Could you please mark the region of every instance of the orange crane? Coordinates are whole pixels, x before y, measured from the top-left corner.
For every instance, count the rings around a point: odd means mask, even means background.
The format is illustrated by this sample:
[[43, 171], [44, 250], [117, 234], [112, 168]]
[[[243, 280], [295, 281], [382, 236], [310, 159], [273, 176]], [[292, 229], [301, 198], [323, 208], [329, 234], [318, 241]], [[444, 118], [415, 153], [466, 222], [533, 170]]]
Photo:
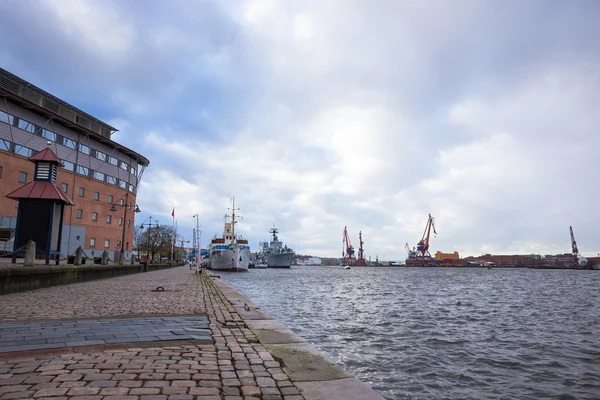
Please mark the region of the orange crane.
[[355, 265], [356, 259], [354, 252], [355, 253], [354, 249], [350, 242], [347, 230], [347, 227], [344, 228], [344, 233], [343, 242], [345, 246], [345, 248], [342, 255], [343, 255], [343, 265], [348, 266], [350, 266]]
[[429, 252], [429, 241], [430, 237], [431, 229], [433, 229], [433, 233], [437, 235], [435, 227], [434, 218], [429, 214], [428, 220], [421, 240], [417, 244], [417, 250], [415, 256], [418, 263], [419, 259], [423, 265], [427, 262], [431, 260], [431, 256]]
[[366, 261], [364, 257], [364, 252], [363, 245], [364, 243], [362, 239], [362, 233], [363, 232], [359, 231], [359, 245], [358, 258], [355, 265], [360, 266], [367, 266]]

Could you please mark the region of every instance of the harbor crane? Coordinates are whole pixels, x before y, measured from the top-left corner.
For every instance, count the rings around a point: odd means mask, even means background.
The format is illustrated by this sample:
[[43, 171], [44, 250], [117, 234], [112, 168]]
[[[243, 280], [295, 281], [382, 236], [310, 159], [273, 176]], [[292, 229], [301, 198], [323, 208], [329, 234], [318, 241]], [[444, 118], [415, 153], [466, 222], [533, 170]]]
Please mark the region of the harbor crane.
[[356, 262], [355, 251], [352, 245], [351, 245], [347, 230], [347, 226], [344, 229], [344, 235], [343, 239], [344, 249], [342, 254], [343, 258], [343, 265], [348, 266], [353, 266]]
[[362, 239], [362, 233], [363, 232], [359, 231], [359, 245], [358, 258], [355, 265], [360, 266], [365, 266], [367, 265], [366, 261], [364, 257], [364, 252], [363, 245], [364, 243]]
[[587, 259], [581, 256], [578, 249], [576, 241], [574, 235], [572, 226], [570, 226], [570, 233], [571, 239], [572, 253], [574, 260], [574, 265], [580, 267], [585, 267], [587, 264]]
[[413, 246], [412, 250], [407, 242], [404, 247], [406, 249], [407, 253], [407, 260], [410, 259], [414, 259], [416, 254], [415, 249]]
[[429, 214], [425, 229], [421, 240], [417, 243], [417, 247], [415, 257], [418, 263], [419, 259], [423, 265], [428, 261], [431, 260], [431, 255], [429, 252], [429, 245], [430, 235], [432, 228], [434, 234], [437, 235], [434, 218]]
[[574, 235], [572, 226], [570, 226], [570, 232], [571, 240], [572, 252], [573, 254], [576, 258], [580, 256], [577, 245]]

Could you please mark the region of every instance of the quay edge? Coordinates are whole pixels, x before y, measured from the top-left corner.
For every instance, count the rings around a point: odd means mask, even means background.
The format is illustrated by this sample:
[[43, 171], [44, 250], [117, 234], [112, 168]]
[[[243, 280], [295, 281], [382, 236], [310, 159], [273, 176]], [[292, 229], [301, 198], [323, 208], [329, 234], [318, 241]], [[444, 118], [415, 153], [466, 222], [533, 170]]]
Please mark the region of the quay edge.
[[205, 271], [206, 275], [210, 277], [215, 285], [234, 308], [249, 329], [253, 332], [260, 343], [283, 365], [282, 369], [296, 386], [305, 400], [384, 400], [383, 396], [330, 360], [319, 350], [295, 334], [283, 324], [271, 317], [259, 307], [246, 298], [212, 272]]

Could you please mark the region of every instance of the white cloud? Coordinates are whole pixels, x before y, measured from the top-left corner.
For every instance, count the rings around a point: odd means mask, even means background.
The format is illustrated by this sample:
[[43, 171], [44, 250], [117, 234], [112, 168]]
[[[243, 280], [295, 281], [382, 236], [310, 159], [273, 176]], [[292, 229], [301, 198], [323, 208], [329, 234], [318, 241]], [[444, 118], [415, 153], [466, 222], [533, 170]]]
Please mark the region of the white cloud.
[[[599, 28], [584, 6], [575, 6], [566, 20], [561, 7], [545, 5], [544, 20], [539, 20], [539, 3], [499, 7], [479, 2], [439, 3], [383, 1], [376, 7], [361, 1], [317, 1], [287, 2], [260, 0], [237, 3], [174, 3], [173, 8], [147, 7], [125, 2], [76, 1], [71, 8], [49, 0], [44, 4], [60, 22], [56, 41], [84, 51], [60, 54], [83, 78], [67, 80], [75, 93], [86, 93], [89, 86], [106, 96], [89, 95], [85, 102], [96, 104], [120, 131], [115, 138], [151, 159], [139, 192], [140, 207], [167, 222], [175, 205], [182, 229], [192, 230], [191, 215], [200, 212], [205, 238], [219, 232], [231, 195], [235, 195], [245, 217], [239, 227], [254, 245], [268, 238], [268, 228], [276, 222], [285, 242], [305, 254], [340, 256], [342, 229], [347, 225], [356, 247], [362, 229], [368, 256], [401, 260], [404, 243], [414, 244], [420, 239], [429, 213], [435, 216], [439, 234], [432, 242], [432, 250], [458, 251], [462, 254], [569, 251], [568, 226], [573, 224], [581, 251], [593, 254], [600, 239], [596, 227], [600, 218], [595, 202], [600, 196], [596, 157], [599, 141], [600, 75], [597, 71]], [[16, 47], [9, 59], [25, 65], [30, 56]], [[64, 76], [60, 63], [45, 60], [44, 71], [53, 67]]]

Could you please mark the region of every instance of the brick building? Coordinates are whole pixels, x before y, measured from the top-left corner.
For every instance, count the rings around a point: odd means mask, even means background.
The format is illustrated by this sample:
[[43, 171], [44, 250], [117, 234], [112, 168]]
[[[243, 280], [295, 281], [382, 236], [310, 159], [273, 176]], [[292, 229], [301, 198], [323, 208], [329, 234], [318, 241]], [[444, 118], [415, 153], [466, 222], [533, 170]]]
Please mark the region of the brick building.
[[[65, 210], [63, 235], [61, 245], [61, 258], [73, 254], [80, 245], [88, 257], [99, 257], [105, 249], [112, 260], [117, 260], [122, 244], [126, 259], [130, 257], [133, 246], [134, 212], [137, 190], [142, 173], [149, 162], [145, 157], [111, 140], [111, 135], [117, 130], [109, 125], [0, 68], [0, 252], [12, 250], [12, 238], [16, 222], [17, 202], [4, 196], [33, 179], [34, 166], [27, 158], [49, 146], [62, 161], [65, 167], [58, 170], [57, 185], [77, 204]], [[125, 244], [120, 243], [125, 229]], [[110, 212], [113, 202], [117, 211]]]

